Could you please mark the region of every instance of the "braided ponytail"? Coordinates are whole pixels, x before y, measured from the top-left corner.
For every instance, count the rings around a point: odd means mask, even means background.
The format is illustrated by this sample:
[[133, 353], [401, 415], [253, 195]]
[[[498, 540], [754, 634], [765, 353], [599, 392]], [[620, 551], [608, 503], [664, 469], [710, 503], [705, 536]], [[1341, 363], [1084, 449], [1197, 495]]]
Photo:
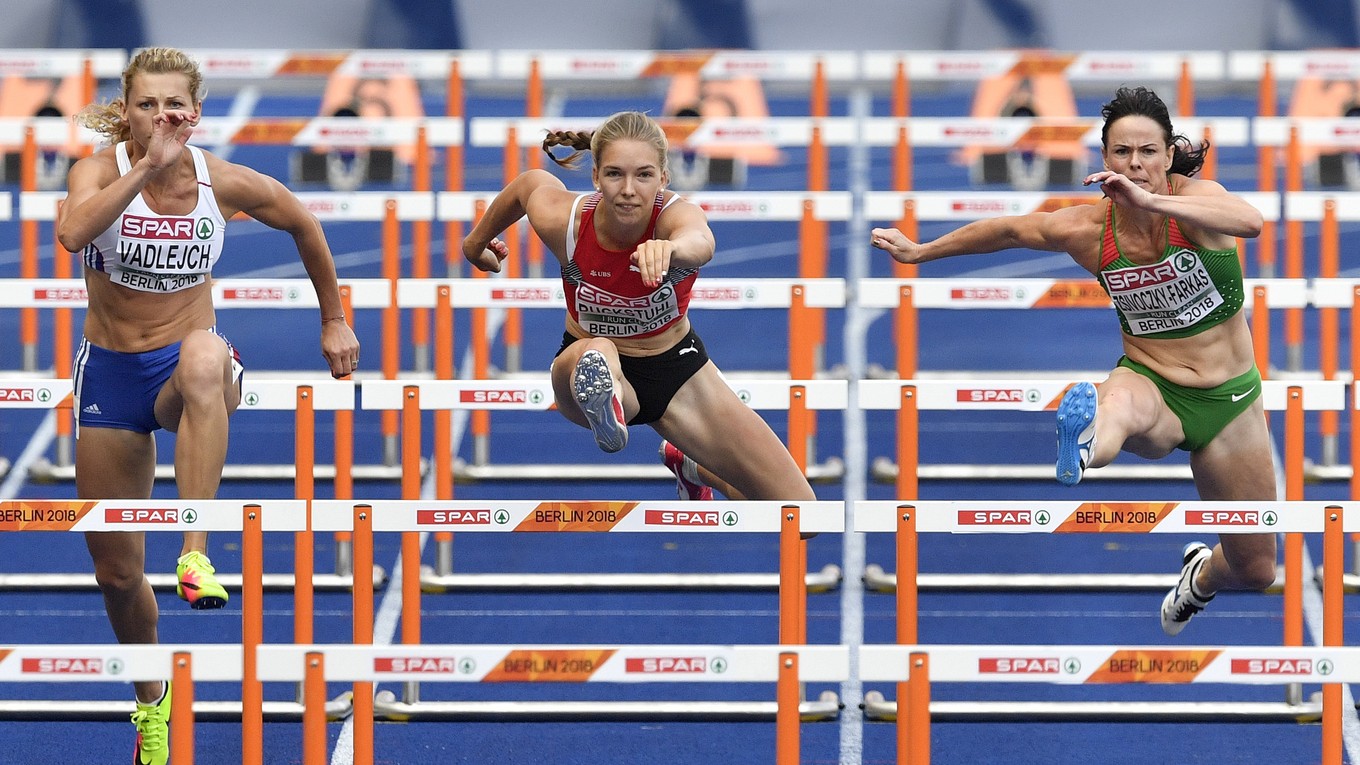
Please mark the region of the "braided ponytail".
[[[657, 150], [659, 168], [664, 172], [667, 168], [668, 143], [665, 134], [659, 125], [644, 113], [633, 111], [615, 113], [595, 130], [587, 132], [569, 131], [549, 131], [543, 142], [543, 150], [558, 165], [565, 168], [575, 168], [582, 153], [589, 150], [597, 160], [606, 147], [618, 140], [635, 140], [649, 144]], [[557, 146], [568, 146], [574, 152], [561, 160], [550, 150]]]

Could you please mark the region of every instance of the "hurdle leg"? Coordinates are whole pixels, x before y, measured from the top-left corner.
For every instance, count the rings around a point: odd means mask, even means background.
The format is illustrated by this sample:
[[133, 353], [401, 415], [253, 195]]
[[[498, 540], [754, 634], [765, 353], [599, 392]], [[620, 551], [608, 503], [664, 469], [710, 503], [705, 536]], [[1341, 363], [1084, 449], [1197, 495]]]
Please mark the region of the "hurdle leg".
[[173, 671], [172, 684], [174, 689], [171, 704], [171, 765], [191, 765], [194, 761], [194, 741], [193, 737], [194, 715], [193, 711], [194, 693], [192, 677], [192, 655], [188, 652], [175, 652], [173, 659]]
[[799, 681], [798, 656], [797, 652], [784, 652], [779, 654], [779, 671], [777, 687], [776, 734], [776, 764], [781, 765], [798, 765], [800, 758], [800, 707], [801, 693]]

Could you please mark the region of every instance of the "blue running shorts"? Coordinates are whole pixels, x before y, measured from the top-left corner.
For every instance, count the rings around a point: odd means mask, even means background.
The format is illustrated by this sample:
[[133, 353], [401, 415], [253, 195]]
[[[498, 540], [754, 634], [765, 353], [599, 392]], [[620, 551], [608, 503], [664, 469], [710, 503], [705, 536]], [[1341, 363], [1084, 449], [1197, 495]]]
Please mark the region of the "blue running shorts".
[[[83, 337], [73, 367], [74, 399], [77, 427], [115, 428], [148, 434], [162, 428], [155, 418], [154, 407], [157, 396], [174, 371], [179, 357], [180, 343], [141, 353], [124, 353], [98, 347]], [[214, 327], [212, 331], [226, 342], [233, 364], [233, 382], [239, 384], [243, 374], [239, 353]]]

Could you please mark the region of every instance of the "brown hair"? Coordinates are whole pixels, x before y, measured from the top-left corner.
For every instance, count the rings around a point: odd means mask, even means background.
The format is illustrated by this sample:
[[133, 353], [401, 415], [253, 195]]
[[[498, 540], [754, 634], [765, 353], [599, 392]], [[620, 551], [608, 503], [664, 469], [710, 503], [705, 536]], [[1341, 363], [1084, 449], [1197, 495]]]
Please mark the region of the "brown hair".
[[[651, 144], [657, 151], [659, 167], [664, 173], [667, 169], [668, 142], [662, 129], [655, 121], [642, 112], [632, 111], [622, 111], [611, 116], [595, 130], [589, 132], [567, 131], [549, 131], [543, 142], [543, 151], [558, 165], [567, 168], [575, 168], [582, 153], [589, 150], [597, 160], [602, 152], [612, 143], [619, 140], [636, 140]], [[574, 152], [565, 158], [559, 158], [550, 150], [556, 146], [568, 146]]]
[[135, 76], [142, 74], [183, 74], [186, 78], [196, 107], [202, 100], [203, 79], [198, 63], [182, 51], [172, 48], [159, 47], [143, 49], [134, 55], [125, 68], [122, 77], [122, 95], [110, 102], [91, 104], [80, 111], [76, 116], [77, 121], [82, 125], [109, 138], [111, 142], [116, 143], [131, 139], [131, 127], [122, 119], [122, 112]]

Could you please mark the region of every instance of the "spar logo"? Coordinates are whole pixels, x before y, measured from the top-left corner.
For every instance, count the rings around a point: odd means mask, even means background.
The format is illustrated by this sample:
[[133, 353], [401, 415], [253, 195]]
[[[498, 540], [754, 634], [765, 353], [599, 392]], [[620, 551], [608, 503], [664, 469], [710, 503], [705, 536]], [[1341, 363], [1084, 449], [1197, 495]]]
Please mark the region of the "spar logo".
[[1272, 526], [1277, 523], [1278, 517], [1274, 511], [1267, 511], [1263, 513], [1256, 511], [1212, 510], [1196, 510], [1192, 509], [1185, 512], [1185, 525], [1210, 526], [1225, 526], [1252, 527], [1261, 525]]
[[1037, 390], [1030, 390], [1010, 388], [971, 388], [956, 390], [956, 401], [962, 403], [989, 404], [1009, 404], [1029, 402], [1033, 403], [1039, 401], [1039, 394]]
[[52, 395], [49, 389], [43, 388], [15, 387], [0, 387], [0, 403], [23, 403], [46, 402], [50, 401]]
[[626, 659], [624, 671], [628, 674], [702, 674], [711, 671], [715, 673], [725, 672], [727, 664], [724, 658], [716, 657], [710, 660], [705, 657], [677, 657], [635, 657]]
[[991, 675], [1000, 674], [1055, 675], [1061, 674], [1063, 670], [1062, 661], [1056, 657], [980, 657], [978, 661], [978, 673]]
[[213, 220], [206, 217], [198, 219], [195, 230], [196, 236], [201, 240], [206, 240], [212, 238], [216, 230], [216, 226]]
[[[254, 301], [271, 301], [276, 302], [284, 300], [286, 292], [282, 287], [251, 287], [247, 288], [227, 288], [223, 290], [223, 300]], [[288, 295], [293, 298], [296, 293]]]
[[1003, 527], [1014, 526], [1047, 525], [1051, 519], [1050, 515], [1044, 511], [1033, 512], [1028, 510], [960, 510], [957, 514], [957, 524], [964, 526], [996, 526]]
[[644, 517], [645, 525], [678, 526], [689, 526], [716, 527], [721, 524], [719, 511], [662, 510], [646, 510]]
[[493, 288], [491, 292], [491, 299], [498, 301], [506, 300], [527, 301], [549, 301], [553, 299], [552, 290], [543, 288]]
[[[104, 673], [104, 662], [101, 658], [93, 657], [50, 657], [48, 658], [24, 658], [21, 662], [21, 672], [25, 674], [58, 675], [98, 675]], [[115, 660], [110, 660], [110, 672], [115, 670]]]
[[163, 217], [152, 218], [130, 215], [123, 215], [120, 232], [124, 236], [146, 239], [169, 240], [191, 240], [195, 238], [196, 224], [194, 219], [189, 217]]
[[1329, 675], [1334, 669], [1333, 663], [1327, 659], [1320, 659], [1315, 662], [1311, 659], [1305, 658], [1236, 658], [1231, 661], [1230, 670], [1233, 675], [1279, 676], [1311, 675], [1315, 672], [1320, 675]]
[[393, 673], [451, 674], [470, 674], [476, 664], [470, 659], [459, 659], [455, 657], [374, 657], [374, 672]]
[[985, 301], [1009, 301], [1013, 297], [1021, 300], [1024, 296], [1023, 291], [1018, 290], [1013, 292], [1011, 289], [1003, 287], [967, 287], [951, 289], [950, 300]]
[[492, 514], [490, 509], [451, 509], [447, 510], [417, 510], [417, 525], [489, 525], [492, 521]]
[[181, 519], [187, 523], [193, 523], [196, 519], [196, 513], [190, 508], [186, 508], [181, 515], [179, 508], [105, 508], [105, 522], [117, 524], [162, 525], [177, 525]]
[[1150, 285], [1157, 285], [1177, 279], [1177, 269], [1171, 262], [1163, 261], [1156, 264], [1126, 268], [1108, 272], [1104, 274], [1105, 281], [1111, 290], [1125, 290], [1136, 289]]
[[88, 301], [87, 289], [83, 288], [37, 288], [34, 292], [34, 299], [40, 301], [56, 301], [60, 302], [79, 301]]
[[485, 404], [539, 404], [545, 399], [542, 392], [538, 390], [506, 389], [469, 389], [459, 391], [459, 399], [460, 403]]
[[[741, 288], [717, 287], [696, 287], [691, 290], [691, 300], [734, 302], [738, 302], [744, 297]], [[747, 295], [754, 298], [754, 290], [749, 290]]]

